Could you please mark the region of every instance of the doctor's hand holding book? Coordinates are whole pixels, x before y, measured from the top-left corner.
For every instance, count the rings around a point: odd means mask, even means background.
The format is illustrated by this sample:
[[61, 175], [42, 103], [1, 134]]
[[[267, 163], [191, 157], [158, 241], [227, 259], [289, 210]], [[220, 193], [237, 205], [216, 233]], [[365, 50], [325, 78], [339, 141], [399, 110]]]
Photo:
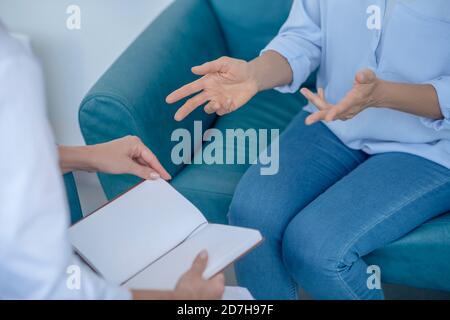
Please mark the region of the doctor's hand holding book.
[[166, 291], [132, 290], [134, 300], [217, 300], [221, 299], [224, 293], [224, 283], [225, 279], [223, 274], [218, 275], [209, 280], [203, 280], [203, 274], [207, 266], [208, 256], [205, 250], [196, 258], [191, 269], [180, 279], [174, 291]]

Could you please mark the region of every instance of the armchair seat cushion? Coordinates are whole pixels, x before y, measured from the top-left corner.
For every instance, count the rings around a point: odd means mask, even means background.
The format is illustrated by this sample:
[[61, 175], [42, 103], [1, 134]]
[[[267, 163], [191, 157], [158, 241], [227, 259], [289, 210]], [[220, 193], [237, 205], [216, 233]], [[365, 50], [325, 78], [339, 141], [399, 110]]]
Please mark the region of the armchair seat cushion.
[[450, 213], [431, 220], [404, 237], [386, 246], [375, 251], [365, 258], [366, 262], [372, 265], [378, 265], [381, 270], [381, 276], [384, 282], [388, 283], [406, 285], [421, 288], [430, 288], [439, 290], [450, 291]]

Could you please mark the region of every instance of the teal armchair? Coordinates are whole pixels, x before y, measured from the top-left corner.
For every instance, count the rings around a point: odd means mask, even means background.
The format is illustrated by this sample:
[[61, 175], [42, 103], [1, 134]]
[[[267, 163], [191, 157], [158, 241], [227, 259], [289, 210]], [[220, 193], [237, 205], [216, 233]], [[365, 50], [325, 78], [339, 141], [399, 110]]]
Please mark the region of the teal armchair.
[[[254, 0], [250, 1], [234, 0], [178, 0], [147, 28], [99, 80], [90, 91], [81, 104], [79, 116], [82, 133], [88, 145], [104, 142], [127, 135], [138, 135], [155, 153], [174, 178], [172, 184], [201, 210], [210, 221], [218, 223], [227, 223], [227, 212], [236, 186], [249, 165], [174, 165], [170, 159], [172, 149], [176, 142], [171, 142], [171, 134], [175, 129], [183, 128], [193, 132], [193, 121], [201, 120], [205, 129], [212, 127], [221, 130], [240, 128], [262, 128], [283, 130], [307, 102], [298, 94], [283, 94], [273, 91], [263, 92], [250, 101], [247, 106], [232, 114], [222, 117], [207, 115], [200, 108], [182, 123], [173, 122], [173, 117], [180, 104], [173, 106], [166, 105], [165, 98], [171, 91], [195, 79], [189, 70], [193, 66], [226, 55], [251, 60], [273, 38], [287, 17], [293, 0]], [[381, 266], [383, 282], [450, 291], [450, 215], [448, 214], [427, 223], [403, 238], [365, 257], [368, 263]], [[132, 176], [115, 176], [100, 174], [100, 181], [110, 200], [140, 181]], [[314, 88], [314, 76], [303, 85]]]

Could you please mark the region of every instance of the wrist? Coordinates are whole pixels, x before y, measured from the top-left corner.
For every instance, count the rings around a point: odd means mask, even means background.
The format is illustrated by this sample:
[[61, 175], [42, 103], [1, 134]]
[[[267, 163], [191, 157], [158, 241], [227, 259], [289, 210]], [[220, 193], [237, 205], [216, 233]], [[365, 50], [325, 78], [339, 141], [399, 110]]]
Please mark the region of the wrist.
[[132, 299], [135, 300], [176, 300], [178, 299], [174, 291], [163, 291], [141, 290], [133, 290], [131, 291], [132, 295]]
[[375, 86], [370, 103], [369, 107], [385, 107], [388, 105], [387, 96], [389, 83], [385, 80], [377, 79]]
[[258, 75], [258, 68], [256, 60], [252, 60], [252, 61], [246, 63], [248, 64], [249, 80], [252, 92], [252, 93], [256, 95], [258, 93], [264, 90], [263, 86], [262, 81]]
[[95, 165], [94, 167], [95, 159], [93, 149], [91, 146], [69, 147], [65, 147], [63, 146], [59, 148], [60, 161], [60, 165], [63, 172], [78, 171], [87, 171], [91, 172], [96, 170]]
[[98, 157], [97, 153], [97, 146], [95, 145], [91, 145], [89, 146], [85, 146], [81, 147], [80, 152], [80, 163], [82, 166], [81, 170], [89, 172], [99, 172], [100, 170]]

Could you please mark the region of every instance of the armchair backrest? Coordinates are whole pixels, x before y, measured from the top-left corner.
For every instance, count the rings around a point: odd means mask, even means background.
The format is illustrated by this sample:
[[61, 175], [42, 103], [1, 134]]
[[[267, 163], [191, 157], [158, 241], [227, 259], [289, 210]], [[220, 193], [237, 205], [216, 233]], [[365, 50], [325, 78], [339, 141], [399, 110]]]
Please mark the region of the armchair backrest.
[[[183, 123], [176, 123], [173, 118], [175, 112], [183, 102], [173, 106], [166, 106], [165, 98], [171, 91], [198, 78], [190, 72], [191, 67], [226, 55], [247, 59], [257, 56], [261, 49], [274, 37], [289, 14], [293, 0], [177, 0], [158, 17], [131, 45], [105, 73], [93, 87], [81, 103], [79, 117], [81, 130], [87, 144], [94, 144], [112, 140], [127, 135], [137, 135], [151, 148], [174, 178], [185, 166], [171, 162], [171, 153], [177, 142], [171, 140], [171, 134], [178, 128], [187, 129], [195, 138], [193, 120], [201, 120], [204, 129], [213, 126], [217, 117], [213, 115], [206, 115], [200, 107]], [[130, 176], [116, 176], [100, 174], [100, 180], [108, 198], [111, 199], [138, 183], [140, 179]], [[195, 146], [200, 141], [192, 141]]]
[[214, 10], [223, 30], [230, 53], [235, 57], [248, 60], [254, 58], [270, 41], [278, 32], [283, 23], [286, 21], [292, 6], [293, 0], [213, 0], [209, 0]]
[[[191, 71], [191, 67], [227, 54], [225, 42], [222, 35], [222, 31], [208, 0], [177, 0], [162, 13], [125, 51], [112, 65], [91, 89], [81, 104], [79, 116], [81, 130], [87, 144], [91, 145], [108, 141], [128, 135], [137, 135], [149, 146], [173, 177], [183, 169], [183, 165], [174, 163], [171, 159], [171, 153], [177, 142], [170, 139], [175, 130], [183, 128], [194, 136], [194, 120], [200, 120], [205, 128], [209, 128], [217, 118], [213, 115], [208, 115], [200, 108], [182, 123], [175, 122], [173, 118], [176, 111], [184, 101], [172, 106], [165, 104], [165, 98], [170, 92], [198, 78]], [[100, 174], [100, 180], [108, 198], [112, 199], [140, 181], [137, 177], [126, 175], [116, 176]]]
[[[293, 4], [293, 0], [213, 0], [209, 0], [222, 28], [228, 48], [230, 54], [234, 57], [247, 60], [254, 59], [260, 52], [277, 34], [279, 30], [288, 17]], [[305, 87], [314, 88], [316, 80], [316, 75], [314, 72], [304, 85]]]

